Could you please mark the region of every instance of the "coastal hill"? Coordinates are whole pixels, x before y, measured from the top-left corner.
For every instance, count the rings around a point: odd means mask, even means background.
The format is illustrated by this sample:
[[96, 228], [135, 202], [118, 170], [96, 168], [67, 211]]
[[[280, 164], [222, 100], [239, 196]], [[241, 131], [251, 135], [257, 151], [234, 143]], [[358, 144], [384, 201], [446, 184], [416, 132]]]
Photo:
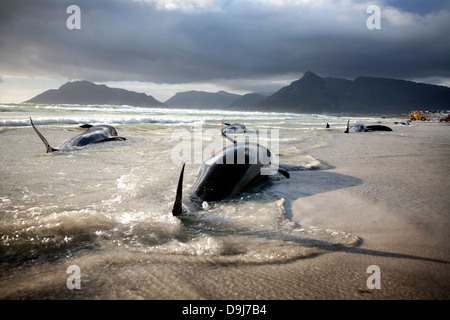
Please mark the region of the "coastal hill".
[[98, 85], [88, 81], [76, 81], [74, 82], [69, 82], [63, 85], [58, 89], [51, 89], [44, 92], [25, 102], [28, 103], [37, 103], [60, 104], [71, 104], [90, 105], [94, 104], [115, 105], [127, 105], [143, 107], [160, 107], [165, 105], [151, 96], [149, 96], [144, 93], [138, 93], [122, 89], [108, 87], [105, 85]]
[[211, 109], [224, 109], [228, 108], [231, 104], [242, 97], [241, 95], [234, 94], [223, 91], [219, 91], [215, 93], [200, 91], [196, 91], [192, 91], [182, 92], [177, 93], [171, 98], [164, 102], [167, 106], [171, 107], [180, 108]]
[[344, 79], [329, 77], [323, 78], [309, 71], [304, 74], [302, 78], [281, 89], [258, 104], [258, 110], [300, 113], [378, 113], [383, 114], [408, 112], [414, 109], [429, 110], [435, 110], [450, 109], [450, 88], [447, 87], [386, 78], [364, 77], [359, 77], [352, 81]]
[[251, 109], [258, 110], [257, 106], [266, 98], [267, 98], [267, 95], [260, 94], [256, 93], [250, 93], [242, 96], [238, 99], [234, 101], [228, 107], [229, 110], [246, 110]]

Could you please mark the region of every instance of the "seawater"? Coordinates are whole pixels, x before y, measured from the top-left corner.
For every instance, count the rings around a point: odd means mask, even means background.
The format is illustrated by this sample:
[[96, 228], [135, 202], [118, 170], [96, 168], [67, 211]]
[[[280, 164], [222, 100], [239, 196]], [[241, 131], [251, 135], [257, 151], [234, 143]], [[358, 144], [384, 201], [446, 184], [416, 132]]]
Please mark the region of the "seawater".
[[[181, 265], [188, 259], [190, 264], [217, 263], [234, 265], [282, 263], [326, 253], [330, 247], [358, 245], [358, 237], [338, 230], [331, 230], [302, 225], [297, 221], [292, 221], [286, 213], [286, 200], [283, 193], [284, 176], [276, 175], [261, 184], [253, 186], [229, 201], [186, 206], [187, 214], [180, 218], [173, 217], [171, 212], [181, 165], [174, 160], [174, 150], [181, 141], [173, 138], [175, 132], [189, 132], [194, 138], [194, 130], [216, 131], [219, 138], [222, 121], [243, 123], [251, 130], [278, 130], [279, 164], [292, 171], [325, 169], [326, 165], [306, 154], [309, 147], [321, 144], [327, 122], [336, 131], [342, 132], [346, 126], [346, 119], [333, 116], [275, 113], [157, 108], [140, 108], [129, 106], [104, 106], [7, 104], [0, 106], [0, 179], [0, 297], [45, 297], [45, 290], [35, 289], [39, 286], [64, 286], [66, 266], [74, 264], [97, 279], [106, 266], [113, 264], [166, 261]], [[126, 137], [127, 141], [113, 141], [91, 145], [77, 150], [46, 155], [44, 146], [30, 126], [30, 116], [53, 148], [85, 129], [77, 127], [82, 124], [109, 124], [115, 126], [120, 136]], [[183, 191], [188, 195], [201, 164], [193, 162], [186, 165]], [[119, 290], [127, 281], [121, 278], [108, 284]], [[211, 137], [203, 134], [201, 144], [204, 149], [211, 141]], [[42, 293], [29, 296], [27, 290]], [[46, 273], [44, 284], [40, 275]], [[23, 291], [16, 288], [19, 282]], [[102, 288], [96, 293], [101, 297]]]

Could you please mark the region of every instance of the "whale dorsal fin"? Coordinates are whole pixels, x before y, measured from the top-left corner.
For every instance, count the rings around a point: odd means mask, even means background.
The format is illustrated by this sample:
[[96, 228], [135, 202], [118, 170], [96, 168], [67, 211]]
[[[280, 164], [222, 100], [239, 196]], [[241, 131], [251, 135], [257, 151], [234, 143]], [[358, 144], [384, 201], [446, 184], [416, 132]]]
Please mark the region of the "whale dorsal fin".
[[285, 170], [280, 168], [278, 168], [278, 172], [284, 176], [284, 177], [288, 179], [290, 178], [290, 174]]
[[223, 118], [222, 122], [221, 131], [221, 135], [225, 137], [227, 139], [234, 144], [237, 144], [237, 141], [227, 136], [224, 131], [223, 125], [225, 124], [223, 120], [224, 120]]
[[347, 127], [345, 131], [343, 132], [345, 133], [349, 133], [349, 121], [351, 120], [348, 120], [347, 125]]
[[47, 151], [45, 152], [50, 153], [51, 153], [55, 151], [58, 151], [58, 149], [52, 148], [46, 139], [38, 130], [35, 126], [30, 116], [30, 121], [32, 126], [34, 130], [42, 141], [46, 147]]
[[183, 213], [182, 202], [182, 193], [183, 179], [185, 164], [184, 162], [182, 168], [180, 175], [178, 183], [176, 197], [173, 209], [172, 208], [172, 212], [174, 216], [178, 216], [182, 214]]

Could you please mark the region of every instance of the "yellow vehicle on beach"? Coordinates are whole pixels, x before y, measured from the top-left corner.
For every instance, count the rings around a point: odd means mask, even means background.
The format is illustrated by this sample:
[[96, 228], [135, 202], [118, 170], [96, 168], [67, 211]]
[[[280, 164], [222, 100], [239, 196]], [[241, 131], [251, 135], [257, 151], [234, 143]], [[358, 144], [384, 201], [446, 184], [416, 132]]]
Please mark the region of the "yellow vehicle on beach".
[[410, 114], [408, 118], [408, 119], [413, 121], [417, 120], [426, 121], [430, 121], [430, 118], [425, 116], [422, 112], [416, 111], [415, 111], [411, 113]]

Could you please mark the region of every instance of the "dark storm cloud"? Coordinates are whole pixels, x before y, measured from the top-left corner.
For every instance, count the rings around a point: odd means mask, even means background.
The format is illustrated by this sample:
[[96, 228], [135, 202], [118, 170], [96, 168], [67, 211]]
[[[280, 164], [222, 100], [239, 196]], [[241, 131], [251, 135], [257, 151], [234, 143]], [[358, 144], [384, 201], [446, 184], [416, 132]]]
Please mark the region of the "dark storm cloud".
[[[93, 81], [140, 81], [162, 83], [178, 83], [238, 79], [261, 79], [311, 70], [320, 74], [351, 78], [362, 75], [415, 79], [431, 77], [450, 78], [450, 44], [447, 33], [450, 28], [450, 11], [444, 2], [416, 1], [375, 1], [381, 8], [381, 30], [369, 30], [366, 26], [368, 1], [281, 1], [277, 0], [217, 1], [195, 0], [185, 1], [173, 0], [133, 1], [129, 0], [87, 1], [44, 1], [1, 0], [0, 8], [0, 76], [29, 76], [68, 79], [85, 79]], [[81, 30], [68, 30], [66, 8], [74, 3], [81, 8]]]
[[449, 4], [449, 0], [406, 0], [408, 1], [402, 0], [390, 0], [385, 3], [390, 6], [396, 7], [408, 12], [423, 14], [428, 14], [432, 12], [440, 11], [440, 10], [448, 8]]

